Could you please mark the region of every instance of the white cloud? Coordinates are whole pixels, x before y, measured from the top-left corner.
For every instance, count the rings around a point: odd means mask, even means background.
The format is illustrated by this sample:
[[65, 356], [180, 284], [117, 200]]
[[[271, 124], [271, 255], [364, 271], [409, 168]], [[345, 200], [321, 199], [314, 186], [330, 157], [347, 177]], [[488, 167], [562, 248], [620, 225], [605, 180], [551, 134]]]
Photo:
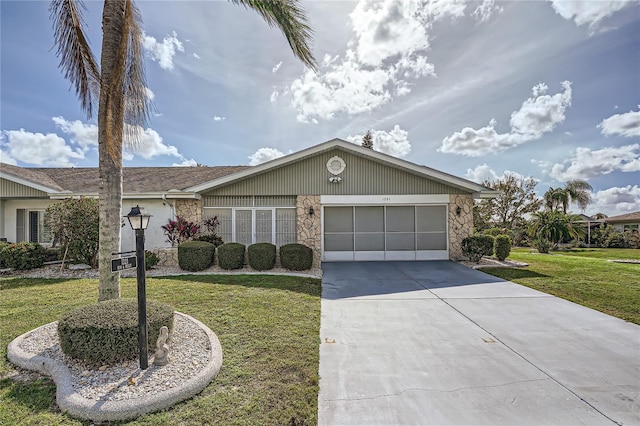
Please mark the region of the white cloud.
[[198, 59], [202, 58], [196, 53], [192, 53], [192, 56], [197, 59]]
[[266, 147], [258, 149], [255, 153], [248, 157], [250, 160], [250, 166], [255, 166], [284, 156], [285, 154], [278, 150], [274, 148]]
[[494, 169], [493, 169], [485, 163], [481, 165], [479, 165], [472, 169], [467, 169], [466, 178], [477, 183], [481, 183], [486, 180], [493, 181], [500, 179], [504, 179], [507, 175], [514, 176], [519, 179], [525, 179], [525, 177], [517, 172], [506, 170], [501, 174], [503, 175], [498, 175]]
[[184, 159], [182, 162], [178, 163], [173, 163], [172, 166], [175, 167], [195, 167], [199, 164], [193, 159]]
[[278, 98], [280, 95], [280, 94], [274, 87], [274, 89], [271, 95], [270, 96], [270, 101], [273, 105], [274, 104], [276, 103]]
[[182, 42], [177, 38], [177, 34], [174, 30], [171, 36], [165, 37], [162, 42], [158, 42], [154, 37], [143, 34], [143, 46], [145, 50], [149, 52], [151, 59], [158, 62], [161, 68], [168, 70], [172, 70], [174, 67], [173, 59], [177, 51], [184, 52], [184, 48]]
[[60, 116], [58, 117], [53, 117], [52, 120], [60, 130], [71, 137], [71, 142], [77, 143], [85, 152], [90, 148], [98, 146], [98, 128], [96, 125], [83, 123], [79, 120], [69, 121]]
[[226, 117], [220, 116], [215, 115], [213, 118], [214, 121], [221, 121], [226, 120]]
[[155, 95], [154, 93], [150, 88], [146, 87], [145, 87], [145, 93], [147, 98], [152, 101], [153, 99], [154, 101]]
[[16, 161], [40, 166], [69, 167], [73, 166], [72, 159], [81, 159], [86, 158], [82, 149], [74, 149], [70, 146], [66, 144], [65, 139], [53, 133], [48, 134], [27, 132], [23, 129], [15, 130], [3, 131], [3, 145], [5, 145], [5, 150], [3, 150], [3, 160], [5, 155]]
[[593, 212], [602, 212], [610, 216], [618, 215], [640, 210], [640, 186], [636, 185], [629, 185], [621, 187], [614, 187], [598, 191], [592, 194], [592, 203], [588, 209]]
[[631, 0], [574, 0], [570, 1], [564, 0], [547, 0], [551, 2], [556, 13], [565, 19], [572, 20], [579, 26], [587, 24], [593, 29], [598, 26], [601, 20], [612, 15], [626, 6], [635, 2]]
[[168, 155], [184, 159], [175, 146], [163, 144], [163, 139], [156, 131], [150, 128], [143, 130], [139, 127], [139, 140], [135, 146], [124, 150], [126, 157], [125, 159], [130, 160], [133, 158], [132, 154], [138, 155], [147, 160], [162, 155]]
[[640, 110], [638, 111], [629, 111], [628, 113], [616, 114], [603, 120], [597, 127], [601, 129], [601, 133], [605, 135], [619, 135], [627, 137], [640, 136]]
[[[377, 130], [371, 132], [373, 141], [374, 150], [394, 156], [402, 158], [409, 154], [411, 150], [411, 144], [408, 138], [408, 132], [400, 128], [400, 125], [395, 125], [391, 131]], [[346, 140], [355, 144], [361, 145], [364, 135], [355, 135], [351, 136], [347, 136]]]
[[276, 74], [275, 73], [279, 70], [279, 68], [282, 66], [283, 62], [284, 61], [281, 61], [275, 65], [272, 69], [272, 73]]
[[558, 163], [554, 164], [549, 172], [550, 176], [557, 180], [562, 182], [574, 179], [587, 179], [611, 173], [615, 171], [630, 172], [636, 172], [640, 171], [640, 144], [635, 144], [617, 147], [606, 147], [595, 151], [585, 147], [578, 147], [573, 157], [567, 160], [562, 164]]
[[489, 20], [492, 15], [501, 13], [504, 11], [503, 7], [495, 5], [495, 0], [484, 0], [481, 4], [477, 6], [472, 15], [481, 22], [485, 22]]
[[510, 121], [511, 129], [509, 133], [499, 133], [495, 130], [496, 120], [492, 118], [487, 126], [477, 129], [466, 127], [450, 136], [444, 138], [441, 145], [438, 149], [439, 152], [456, 154], [468, 156], [479, 156], [502, 151], [533, 140], [539, 139], [545, 133], [552, 131], [556, 125], [564, 121], [566, 108], [570, 106], [572, 93], [570, 81], [561, 82], [564, 91], [553, 95], [546, 95], [548, 88], [546, 84], [540, 83], [532, 88], [532, 96], [524, 101], [520, 109], [512, 113]]
[[[430, 47], [429, 32], [436, 21], [463, 16], [467, 3], [461, 0], [417, 1], [395, 0], [359, 0], [349, 16], [354, 34], [344, 55], [325, 55], [320, 63], [324, 70], [317, 74], [308, 70], [290, 84], [291, 106], [298, 111], [297, 119], [302, 122], [317, 123], [319, 119], [330, 120], [340, 113], [351, 115], [372, 111], [391, 101], [394, 96], [406, 96], [411, 90], [410, 80], [436, 75], [434, 65], [428, 62], [426, 54]], [[275, 89], [271, 96], [272, 103], [281, 94]], [[491, 9], [491, 2], [487, 0], [486, 10]]]

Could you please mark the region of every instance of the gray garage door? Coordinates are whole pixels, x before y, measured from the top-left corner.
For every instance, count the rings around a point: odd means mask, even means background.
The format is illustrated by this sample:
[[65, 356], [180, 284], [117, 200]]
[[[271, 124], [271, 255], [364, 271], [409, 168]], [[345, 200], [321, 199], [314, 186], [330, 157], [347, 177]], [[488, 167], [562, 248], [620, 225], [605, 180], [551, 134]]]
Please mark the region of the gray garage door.
[[402, 205], [400, 206], [325, 206], [323, 212], [324, 221], [323, 234], [323, 260], [328, 261], [372, 260], [413, 260], [448, 259], [447, 226], [447, 208], [443, 205]]

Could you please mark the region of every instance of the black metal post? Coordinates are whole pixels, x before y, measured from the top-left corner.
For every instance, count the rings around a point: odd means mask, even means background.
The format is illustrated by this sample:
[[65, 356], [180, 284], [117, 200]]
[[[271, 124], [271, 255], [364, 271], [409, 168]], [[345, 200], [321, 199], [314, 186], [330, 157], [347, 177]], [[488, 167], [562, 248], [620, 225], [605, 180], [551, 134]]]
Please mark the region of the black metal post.
[[139, 342], [139, 358], [140, 368], [144, 370], [148, 368], [148, 341], [147, 328], [146, 305], [146, 274], [145, 261], [144, 238], [144, 229], [135, 230], [136, 240], [137, 277], [138, 312], [139, 332], [138, 338]]

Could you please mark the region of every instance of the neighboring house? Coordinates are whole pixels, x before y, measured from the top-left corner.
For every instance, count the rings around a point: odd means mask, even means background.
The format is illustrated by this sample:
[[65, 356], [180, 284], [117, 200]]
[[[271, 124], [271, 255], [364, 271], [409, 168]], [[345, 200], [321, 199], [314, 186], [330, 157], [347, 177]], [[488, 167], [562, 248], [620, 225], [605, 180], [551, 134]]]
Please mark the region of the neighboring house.
[[614, 226], [615, 229], [621, 231], [634, 230], [639, 231], [640, 225], [640, 211], [604, 218], [603, 220], [606, 224]]
[[[249, 244], [266, 241], [279, 245], [297, 241], [314, 249], [316, 267], [322, 261], [454, 259], [462, 257], [461, 241], [473, 231], [473, 199], [494, 197], [496, 192], [470, 181], [406, 161], [338, 139], [332, 140], [254, 167], [208, 167], [124, 168], [123, 189], [123, 215], [127, 214], [132, 206], [139, 205], [153, 215], [146, 236], [146, 248], [150, 249], [169, 246], [160, 227], [178, 214], [195, 223], [216, 215], [220, 221], [218, 232], [226, 242], [233, 241]], [[24, 168], [2, 164], [0, 170], [0, 236], [12, 241], [35, 241], [47, 243], [50, 239], [43, 224], [43, 214], [48, 204], [67, 197], [97, 196], [99, 181], [97, 168]], [[123, 251], [134, 248], [134, 235], [127, 225], [122, 230]]]

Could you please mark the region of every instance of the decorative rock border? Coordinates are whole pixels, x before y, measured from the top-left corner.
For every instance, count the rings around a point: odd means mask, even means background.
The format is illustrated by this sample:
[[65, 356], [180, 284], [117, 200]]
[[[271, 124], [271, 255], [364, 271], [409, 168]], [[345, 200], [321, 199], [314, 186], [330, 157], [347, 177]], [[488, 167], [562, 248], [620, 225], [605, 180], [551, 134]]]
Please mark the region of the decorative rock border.
[[56, 384], [56, 401], [61, 410], [68, 413], [73, 417], [90, 420], [95, 422], [118, 421], [132, 419], [144, 414], [161, 410], [170, 407], [199, 393], [216, 377], [222, 365], [222, 348], [216, 335], [205, 325], [191, 316], [178, 312], [174, 313], [192, 322], [206, 333], [210, 343], [211, 357], [210, 362], [199, 373], [178, 385], [172, 388], [157, 394], [127, 400], [113, 401], [91, 400], [83, 397], [74, 390], [71, 383], [71, 374], [67, 366], [57, 360], [24, 351], [20, 346], [21, 342], [30, 335], [46, 325], [23, 334], [12, 341], [8, 346], [8, 358], [10, 362], [23, 368], [36, 371], [50, 376]]

